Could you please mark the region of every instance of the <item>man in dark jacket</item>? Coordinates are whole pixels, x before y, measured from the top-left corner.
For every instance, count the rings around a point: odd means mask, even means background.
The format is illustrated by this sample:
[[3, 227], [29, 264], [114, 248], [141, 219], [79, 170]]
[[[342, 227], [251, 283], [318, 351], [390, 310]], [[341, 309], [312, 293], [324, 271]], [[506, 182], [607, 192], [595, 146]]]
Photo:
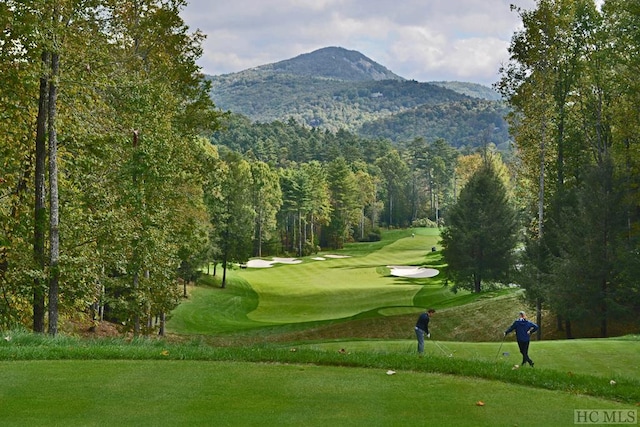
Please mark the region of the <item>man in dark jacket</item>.
[[425, 334], [430, 339], [430, 333], [428, 327], [429, 322], [431, 316], [435, 313], [435, 309], [428, 309], [420, 315], [415, 326], [415, 331], [417, 339], [418, 345], [418, 352], [421, 356], [424, 352], [424, 338]]
[[525, 312], [520, 311], [519, 316], [508, 329], [504, 332], [504, 336], [515, 330], [516, 332], [516, 337], [520, 352], [523, 355], [522, 364], [529, 363], [532, 368], [534, 366], [534, 362], [529, 358], [528, 353], [530, 339], [530, 335], [538, 330], [540, 328], [536, 324], [527, 320]]

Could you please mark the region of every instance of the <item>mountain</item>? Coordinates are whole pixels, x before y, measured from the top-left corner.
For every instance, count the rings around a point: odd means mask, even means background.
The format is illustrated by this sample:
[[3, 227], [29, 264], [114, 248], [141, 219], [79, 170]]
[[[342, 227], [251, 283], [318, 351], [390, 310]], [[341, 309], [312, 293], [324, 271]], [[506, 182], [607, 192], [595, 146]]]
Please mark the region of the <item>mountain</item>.
[[333, 79], [345, 81], [394, 80], [406, 80], [395, 74], [383, 66], [371, 60], [359, 52], [338, 47], [326, 47], [313, 52], [300, 55], [291, 59], [281, 61], [273, 64], [261, 66], [253, 69], [267, 72], [271, 71], [277, 73], [303, 77], [308, 76], [319, 78]]
[[[395, 142], [407, 141], [420, 137], [430, 140], [442, 137], [456, 147], [486, 143], [487, 135], [491, 135], [491, 141], [500, 146], [508, 141], [508, 132], [495, 132], [494, 129], [506, 129], [506, 124], [500, 115], [505, 108], [498, 100], [497, 93], [490, 88], [470, 83], [450, 82], [425, 83], [405, 79], [358, 52], [338, 47], [327, 47], [283, 61], [256, 67], [241, 72], [209, 77], [212, 85], [211, 98], [220, 109], [243, 115], [255, 122], [266, 123], [293, 120], [306, 125], [335, 132], [341, 129], [372, 138], [383, 137]], [[452, 129], [463, 123], [467, 130]], [[426, 116], [430, 117], [429, 123], [423, 121]], [[452, 141], [452, 135], [460, 135]]]

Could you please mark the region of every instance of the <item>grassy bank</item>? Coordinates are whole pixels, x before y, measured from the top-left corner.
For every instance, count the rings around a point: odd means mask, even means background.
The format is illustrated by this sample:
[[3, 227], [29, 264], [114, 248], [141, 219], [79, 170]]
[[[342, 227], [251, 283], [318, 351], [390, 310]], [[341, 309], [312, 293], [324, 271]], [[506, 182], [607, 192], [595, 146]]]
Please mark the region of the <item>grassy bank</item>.
[[[619, 363], [627, 366], [628, 370], [615, 374], [615, 378], [611, 378], [612, 371], [602, 369], [587, 375], [596, 359], [603, 365], [610, 362], [610, 352], [604, 351], [608, 346], [606, 341], [597, 340], [584, 342], [579, 346], [556, 348], [564, 357], [575, 359], [574, 369], [570, 371], [561, 371], [548, 364], [542, 369], [513, 369], [511, 364], [485, 356], [489, 350], [494, 351], [495, 347], [481, 349], [482, 345], [469, 343], [466, 348], [446, 344], [447, 348], [455, 350], [455, 358], [437, 354], [432, 346], [426, 358], [418, 358], [408, 342], [402, 342], [403, 349], [395, 350], [392, 342], [387, 349], [379, 343], [362, 342], [359, 347], [351, 343], [336, 343], [292, 346], [272, 345], [255, 345], [243, 347], [215, 347], [200, 341], [184, 343], [171, 343], [160, 340], [138, 340], [131, 342], [120, 339], [87, 340], [71, 337], [59, 337], [54, 339], [25, 333], [13, 333], [0, 346], [0, 360], [8, 361], [43, 360], [174, 360], [295, 364], [401, 370], [415, 372], [445, 374], [499, 381], [543, 389], [560, 391], [603, 398], [626, 403], [640, 403], [640, 375], [637, 366], [637, 355], [640, 348], [640, 339], [634, 337], [624, 340], [613, 340], [609, 343], [616, 346]], [[592, 354], [590, 366], [580, 367], [588, 362], [580, 356], [585, 353]], [[614, 386], [609, 382], [615, 380]]]

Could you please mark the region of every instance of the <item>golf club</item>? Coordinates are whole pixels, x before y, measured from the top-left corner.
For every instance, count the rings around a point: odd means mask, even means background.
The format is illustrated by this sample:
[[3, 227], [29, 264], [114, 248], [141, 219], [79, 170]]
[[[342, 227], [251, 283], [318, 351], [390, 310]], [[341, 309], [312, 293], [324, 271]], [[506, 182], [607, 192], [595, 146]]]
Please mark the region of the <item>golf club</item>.
[[503, 338], [502, 339], [497, 353], [495, 357], [494, 363], [497, 362], [497, 359], [499, 355], [503, 344], [506, 337], [506, 334], [503, 334]]
[[443, 348], [437, 341], [433, 341], [440, 350], [448, 357], [453, 357], [453, 353], [449, 352], [446, 352]]

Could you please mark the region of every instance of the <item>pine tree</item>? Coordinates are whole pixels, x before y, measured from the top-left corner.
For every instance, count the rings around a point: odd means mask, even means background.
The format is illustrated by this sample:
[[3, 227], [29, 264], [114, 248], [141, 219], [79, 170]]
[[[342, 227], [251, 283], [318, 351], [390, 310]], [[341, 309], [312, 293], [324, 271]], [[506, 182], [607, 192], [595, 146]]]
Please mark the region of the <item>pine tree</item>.
[[463, 288], [478, 292], [482, 291], [482, 281], [500, 281], [508, 278], [514, 264], [514, 249], [517, 243], [518, 224], [515, 211], [509, 202], [505, 186], [489, 161], [485, 161], [482, 168], [477, 171], [462, 190], [458, 201], [451, 209], [447, 226], [442, 234], [443, 256], [456, 283], [456, 288]]

